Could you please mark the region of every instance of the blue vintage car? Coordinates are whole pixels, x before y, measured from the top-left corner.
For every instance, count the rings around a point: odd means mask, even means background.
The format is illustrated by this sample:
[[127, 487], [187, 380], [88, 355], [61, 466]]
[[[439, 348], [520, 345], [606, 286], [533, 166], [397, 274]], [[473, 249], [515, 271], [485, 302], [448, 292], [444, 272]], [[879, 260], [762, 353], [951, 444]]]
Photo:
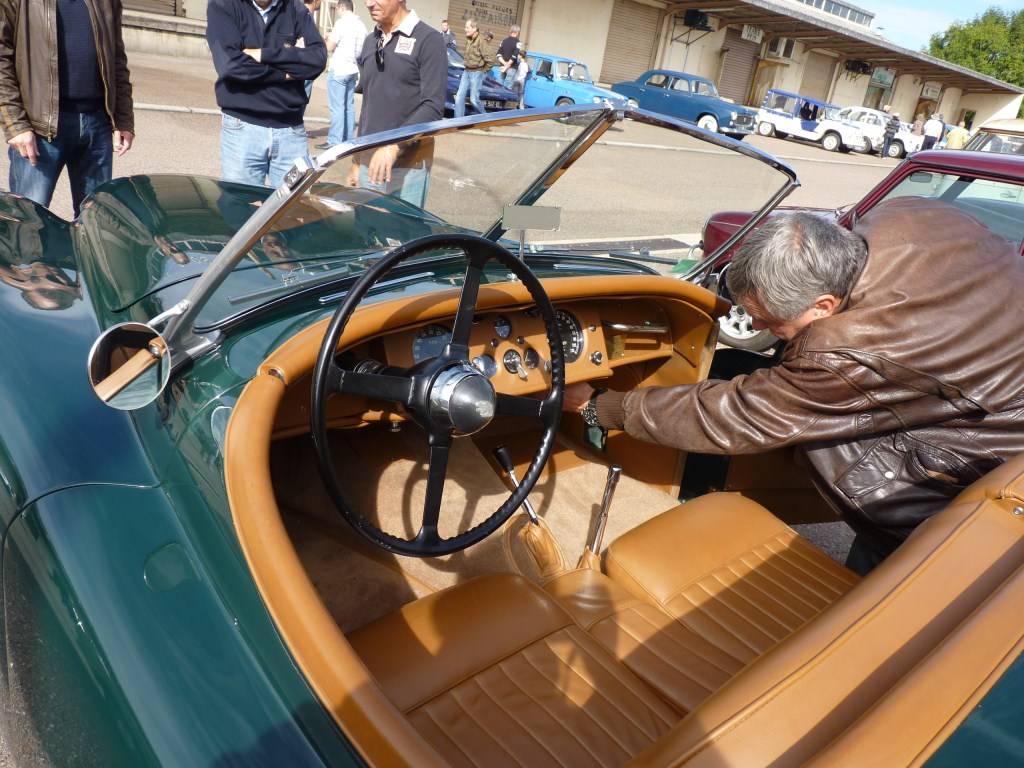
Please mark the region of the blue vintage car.
[[527, 57], [530, 71], [525, 84], [524, 103], [526, 107], [544, 107], [577, 104], [598, 104], [606, 101], [618, 107], [637, 108], [637, 102], [605, 88], [595, 85], [587, 66], [575, 59], [547, 54], [530, 52]]
[[611, 87], [613, 91], [637, 102], [642, 109], [683, 119], [709, 131], [720, 132], [740, 140], [755, 131], [756, 111], [733, 103], [720, 97], [715, 85], [711, 80], [681, 72], [668, 70], [649, 70], [633, 81], [617, 83]]
[[[488, 74], [485, 78], [481, 87], [480, 96], [486, 112], [515, 109], [519, 107], [519, 94], [504, 87], [501, 81]], [[463, 56], [451, 48], [447, 49], [448, 62], [445, 107], [446, 112], [454, 112], [454, 101], [465, 66]], [[467, 97], [467, 114], [471, 114], [473, 110]]]

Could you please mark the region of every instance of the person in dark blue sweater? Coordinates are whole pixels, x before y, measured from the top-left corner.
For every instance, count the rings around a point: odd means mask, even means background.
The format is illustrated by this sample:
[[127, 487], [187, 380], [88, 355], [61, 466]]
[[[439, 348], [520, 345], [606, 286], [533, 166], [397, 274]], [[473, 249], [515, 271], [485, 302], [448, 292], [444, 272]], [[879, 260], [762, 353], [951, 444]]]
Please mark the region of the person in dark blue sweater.
[[268, 178], [271, 186], [278, 187], [296, 158], [307, 155], [308, 147], [303, 115], [307, 101], [304, 82], [315, 78], [324, 70], [327, 59], [326, 47], [312, 17], [299, 0], [210, 0], [207, 11], [207, 37], [218, 76], [215, 86], [215, 95], [222, 112], [221, 149], [221, 173], [226, 180], [263, 185]]

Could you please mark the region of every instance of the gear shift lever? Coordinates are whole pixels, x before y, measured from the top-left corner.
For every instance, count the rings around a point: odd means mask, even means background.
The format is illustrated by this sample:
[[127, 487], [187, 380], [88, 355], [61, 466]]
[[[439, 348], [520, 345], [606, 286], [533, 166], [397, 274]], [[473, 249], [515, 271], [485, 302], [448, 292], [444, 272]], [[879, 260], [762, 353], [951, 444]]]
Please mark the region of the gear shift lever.
[[[520, 484], [518, 480], [512, 460], [507, 447], [503, 445], [500, 445], [494, 449], [493, 454], [503, 470], [509, 477], [514, 487], [518, 488]], [[528, 497], [524, 499], [523, 506], [532, 524], [536, 526], [540, 524], [539, 518]]]
[[618, 481], [622, 471], [620, 466], [614, 465], [608, 467], [608, 472], [600, 509], [596, 520], [592, 537], [587, 546], [587, 550], [595, 556], [599, 555], [603, 539], [611, 504]]

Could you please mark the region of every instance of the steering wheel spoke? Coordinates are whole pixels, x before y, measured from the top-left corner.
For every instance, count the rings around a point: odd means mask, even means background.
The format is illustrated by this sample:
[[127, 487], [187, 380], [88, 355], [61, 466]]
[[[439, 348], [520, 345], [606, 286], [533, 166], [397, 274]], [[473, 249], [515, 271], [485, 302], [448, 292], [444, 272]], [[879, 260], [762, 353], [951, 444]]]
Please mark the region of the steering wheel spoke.
[[479, 291], [483, 276], [483, 269], [488, 259], [487, 255], [468, 250], [467, 254], [469, 262], [466, 272], [449, 347], [454, 355], [457, 351], [465, 350], [464, 355], [468, 355], [468, 347]]
[[536, 418], [541, 418], [544, 407], [544, 400], [526, 396], [521, 396], [498, 393], [496, 399], [496, 412], [501, 415]]
[[364, 373], [336, 368], [336, 373], [332, 378], [333, 388], [336, 393], [341, 394], [366, 397], [371, 399], [382, 400], [408, 405], [411, 401], [414, 388], [414, 380], [410, 377], [371, 373]]
[[422, 521], [416, 540], [427, 544], [437, 543], [441, 541], [438, 531], [439, 518], [443, 495], [452, 438], [446, 434], [432, 434], [430, 438], [427, 483]]

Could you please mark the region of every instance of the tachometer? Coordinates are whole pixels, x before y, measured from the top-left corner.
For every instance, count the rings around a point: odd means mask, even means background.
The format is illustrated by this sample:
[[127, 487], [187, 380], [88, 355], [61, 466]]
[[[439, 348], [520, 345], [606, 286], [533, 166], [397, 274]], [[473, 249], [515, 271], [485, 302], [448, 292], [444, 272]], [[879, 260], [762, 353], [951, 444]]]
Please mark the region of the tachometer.
[[559, 309], [555, 313], [556, 325], [561, 336], [564, 356], [566, 364], [577, 361], [583, 353], [584, 347], [584, 337], [582, 327], [576, 317], [568, 311]]
[[412, 350], [413, 361], [417, 363], [430, 358], [436, 357], [441, 354], [451, 338], [451, 331], [447, 327], [432, 324], [417, 330], [413, 343]]

